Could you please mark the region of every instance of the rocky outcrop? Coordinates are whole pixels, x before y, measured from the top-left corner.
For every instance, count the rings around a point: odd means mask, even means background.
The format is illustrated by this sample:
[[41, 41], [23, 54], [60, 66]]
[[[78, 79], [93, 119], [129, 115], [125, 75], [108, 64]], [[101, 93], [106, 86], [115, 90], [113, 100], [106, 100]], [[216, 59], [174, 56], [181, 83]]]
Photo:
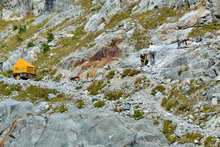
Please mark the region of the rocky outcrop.
[[[61, 147], [65, 146], [72, 147], [82, 147], [80, 146], [88, 147], [109, 146], [120, 147], [124, 146], [131, 147], [143, 147], [150, 146], [154, 147], [163, 146], [163, 147], [168, 146], [165, 138], [158, 129], [153, 126], [151, 121], [146, 120], [136, 121], [129, 119], [125, 119], [113, 113], [99, 110], [97, 110], [86, 112], [73, 111], [63, 114], [54, 114], [50, 116], [41, 115], [35, 113], [36, 109], [31, 103], [25, 102], [22, 103], [10, 100], [7, 100], [0, 103], [0, 118], [1, 124], [0, 128], [1, 132], [0, 140], [6, 137], [3, 135], [10, 135], [8, 140], [3, 140], [5, 147], [12, 147], [10, 146], [21, 147], [27, 146], [30, 147], [47, 147], [51, 146], [56, 147]], [[8, 134], [7, 132], [11, 126], [14, 129]]]
[[220, 19], [220, 1], [218, 0], [209, 0], [208, 6], [208, 10], [209, 8], [211, 10], [213, 15], [217, 18]]

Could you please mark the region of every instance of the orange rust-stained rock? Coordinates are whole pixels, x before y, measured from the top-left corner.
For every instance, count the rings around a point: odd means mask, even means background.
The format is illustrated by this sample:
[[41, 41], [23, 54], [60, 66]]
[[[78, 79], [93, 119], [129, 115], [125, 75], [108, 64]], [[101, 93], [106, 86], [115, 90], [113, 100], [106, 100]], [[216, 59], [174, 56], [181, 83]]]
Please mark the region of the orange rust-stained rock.
[[108, 58], [119, 57], [120, 53], [120, 50], [117, 45], [118, 41], [112, 41], [112, 43], [107, 47], [105, 47], [99, 51], [88, 60], [93, 61], [104, 59], [102, 58]]
[[97, 68], [101, 68], [108, 64], [110, 64], [113, 60], [117, 60], [119, 58], [120, 54], [120, 50], [117, 44], [121, 41], [119, 40], [113, 40], [109, 46], [103, 48], [99, 51], [94, 54], [94, 55], [90, 57], [86, 57], [76, 61], [74, 64], [74, 67], [81, 66], [80, 69], [81, 70], [77, 73], [76, 77], [80, 77], [86, 70], [92, 69], [92, 72], [90, 71], [89, 70], [86, 77], [88, 78], [92, 78], [96, 77], [97, 73]]
[[88, 61], [88, 58], [83, 58], [78, 60], [74, 63], [74, 67], [75, 67], [79, 66]]
[[97, 73], [96, 69], [93, 69], [87, 73], [87, 78], [95, 78], [97, 75]]

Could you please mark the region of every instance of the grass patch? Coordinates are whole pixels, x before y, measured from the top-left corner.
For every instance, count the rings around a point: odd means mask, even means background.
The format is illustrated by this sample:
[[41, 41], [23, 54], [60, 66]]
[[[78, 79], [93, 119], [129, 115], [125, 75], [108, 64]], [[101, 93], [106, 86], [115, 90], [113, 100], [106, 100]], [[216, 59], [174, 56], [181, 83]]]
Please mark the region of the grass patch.
[[136, 40], [135, 49], [138, 50], [145, 48], [148, 48], [150, 45], [150, 38], [147, 34], [146, 32], [138, 30], [136, 30], [133, 35], [132, 38], [134, 40]]
[[52, 94], [56, 95], [58, 92], [55, 90], [48, 89], [35, 86], [31, 86], [26, 89], [22, 91], [20, 91], [18, 95], [13, 98], [20, 101], [30, 101], [34, 103], [44, 100], [42, 101], [49, 101], [48, 96], [48, 94]]
[[204, 141], [204, 146], [207, 147], [212, 147], [216, 144], [217, 140], [216, 137], [210, 136], [208, 136]]
[[202, 26], [196, 27], [190, 32], [189, 37], [191, 37], [195, 38], [201, 36], [203, 36], [205, 33], [210, 32], [215, 32], [219, 30], [220, 30], [220, 23], [213, 23], [215, 24], [211, 24]]
[[110, 100], [114, 100], [112, 101], [120, 99], [121, 97], [125, 95], [125, 93], [121, 90], [114, 90], [112, 91], [106, 91], [104, 95], [105, 99]]
[[62, 113], [67, 112], [68, 111], [68, 107], [63, 104], [59, 107], [59, 112]]
[[137, 120], [139, 120], [143, 118], [144, 118], [144, 112], [143, 112], [139, 110], [134, 110], [134, 113], [133, 118]]
[[90, 85], [87, 89], [90, 95], [96, 95], [100, 93], [101, 91], [106, 85], [103, 80], [98, 80], [96, 81], [95, 81], [92, 83]]
[[199, 82], [195, 80], [191, 80], [189, 84], [190, 90], [188, 92], [189, 95], [191, 95], [197, 92], [198, 90], [203, 89], [207, 87], [207, 83], [199, 83]]
[[69, 101], [72, 99], [70, 97], [63, 94], [57, 94], [59, 95], [55, 95], [57, 96], [51, 99], [48, 99], [45, 97], [48, 102], [56, 103], [61, 102]]
[[52, 80], [58, 82], [62, 79], [63, 75], [61, 74], [56, 75], [55, 78], [54, 76]]
[[173, 135], [176, 129], [177, 125], [172, 123], [172, 121], [168, 120], [163, 120], [163, 124], [162, 129], [163, 134], [164, 134], [168, 141], [168, 143], [172, 144], [172, 143], [176, 142], [176, 137]]
[[135, 80], [134, 84], [136, 91], [138, 91], [142, 89], [147, 88], [150, 86], [150, 81], [146, 79], [148, 78], [144, 77], [139, 77]]
[[0, 71], [0, 74], [4, 76], [9, 78], [12, 77], [13, 73], [13, 71]]
[[197, 143], [195, 142], [197, 139], [198, 143], [199, 144], [200, 144], [200, 140], [204, 137], [200, 134], [198, 133], [188, 133], [184, 135], [180, 138], [176, 140], [178, 141], [177, 142], [181, 144], [190, 143]]
[[77, 108], [82, 109], [85, 105], [85, 104], [84, 100], [77, 99], [79, 100], [76, 100], [75, 104]]
[[68, 107], [63, 104], [61, 104], [61, 105], [55, 108], [54, 111], [55, 112], [63, 113], [68, 111]]
[[141, 71], [140, 70], [132, 69], [125, 69], [121, 75], [121, 79], [122, 78], [129, 76], [134, 76], [140, 73]]
[[163, 94], [165, 94], [166, 89], [164, 85], [158, 85], [152, 89], [151, 94], [151, 95], [155, 96], [157, 92], [159, 92]]
[[27, 48], [35, 47], [34, 46], [36, 45], [32, 42], [34, 41], [30, 41], [29, 43], [28, 41]]
[[171, 89], [169, 90], [167, 90], [167, 96], [164, 97], [162, 101], [161, 106], [165, 108], [168, 111], [170, 111], [174, 113], [175, 114], [186, 114], [189, 112], [193, 111], [192, 109], [193, 105], [197, 104], [199, 100], [200, 101], [202, 97], [202, 96], [200, 92], [201, 89], [205, 90], [208, 84], [203, 83], [199, 83], [193, 80], [189, 83], [189, 87], [190, 87], [188, 91], [184, 91], [183, 87], [177, 84], [178, 85], [173, 85]]
[[22, 87], [18, 85], [9, 85], [3, 82], [0, 82], [0, 95], [9, 96], [10, 95], [15, 91], [21, 91], [22, 89]]
[[140, 14], [134, 15], [131, 17], [133, 18], [137, 20], [138, 20], [138, 22], [142, 24], [146, 30], [152, 29], [156, 28], [156, 27], [168, 22], [167, 19], [169, 17], [173, 17], [180, 18], [184, 13], [184, 9], [175, 10], [171, 8], [158, 8], [160, 9], [156, 9], [144, 12]]
[[103, 101], [98, 101], [94, 103], [94, 107], [99, 108], [104, 107], [105, 106], [105, 102]]
[[106, 77], [108, 80], [113, 79], [115, 75], [115, 71], [110, 71], [106, 76]]
[[6, 54], [11, 51], [15, 50], [18, 46], [20, 46], [23, 41], [31, 37], [37, 32], [39, 28], [43, 27], [43, 25], [49, 20], [44, 21], [42, 24], [41, 24], [33, 26], [32, 25], [28, 26], [24, 25], [27, 27], [22, 27], [22, 30], [20, 26], [20, 30], [17, 35], [16, 33], [16, 35], [9, 38], [4, 41], [0, 42], [1, 51], [0, 52], [2, 54]]

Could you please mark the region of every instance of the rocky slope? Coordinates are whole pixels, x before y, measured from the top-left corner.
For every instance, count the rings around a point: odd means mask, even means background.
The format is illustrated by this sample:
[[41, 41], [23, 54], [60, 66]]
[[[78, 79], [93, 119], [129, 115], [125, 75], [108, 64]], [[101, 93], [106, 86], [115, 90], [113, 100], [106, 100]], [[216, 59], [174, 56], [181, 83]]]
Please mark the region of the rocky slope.
[[[219, 9], [220, 5], [219, 0], [136, 0], [132, 1], [126, 0], [65, 0], [61, 1], [55, 0], [0, 0], [0, 12], [1, 16], [0, 27], [0, 59], [4, 61], [0, 79], [0, 146], [43, 146], [75, 146], [79, 147], [84, 146], [130, 146], [141, 147], [156, 146], [194, 146], [217, 147], [220, 143], [219, 136], [220, 113], [218, 102], [220, 95], [219, 75], [220, 71], [219, 31], [220, 27], [219, 21], [220, 15]], [[10, 78], [12, 66], [18, 58], [24, 58], [38, 67], [38, 74], [36, 79], [24, 81]], [[139, 57], [141, 53], [155, 52], [155, 63], [142, 67]], [[80, 81], [70, 81], [74, 77], [79, 77]], [[187, 40], [187, 45], [183, 43]]]

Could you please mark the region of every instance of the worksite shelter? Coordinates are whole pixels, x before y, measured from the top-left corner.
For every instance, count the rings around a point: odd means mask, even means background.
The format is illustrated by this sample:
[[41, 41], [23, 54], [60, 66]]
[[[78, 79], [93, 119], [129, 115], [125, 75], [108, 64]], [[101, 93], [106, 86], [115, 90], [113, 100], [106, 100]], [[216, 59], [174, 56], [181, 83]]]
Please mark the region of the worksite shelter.
[[19, 58], [21, 59], [18, 59], [16, 63], [13, 67], [13, 74], [19, 74], [23, 73], [35, 75], [36, 73], [36, 71], [35, 66], [32, 65], [23, 59]]

